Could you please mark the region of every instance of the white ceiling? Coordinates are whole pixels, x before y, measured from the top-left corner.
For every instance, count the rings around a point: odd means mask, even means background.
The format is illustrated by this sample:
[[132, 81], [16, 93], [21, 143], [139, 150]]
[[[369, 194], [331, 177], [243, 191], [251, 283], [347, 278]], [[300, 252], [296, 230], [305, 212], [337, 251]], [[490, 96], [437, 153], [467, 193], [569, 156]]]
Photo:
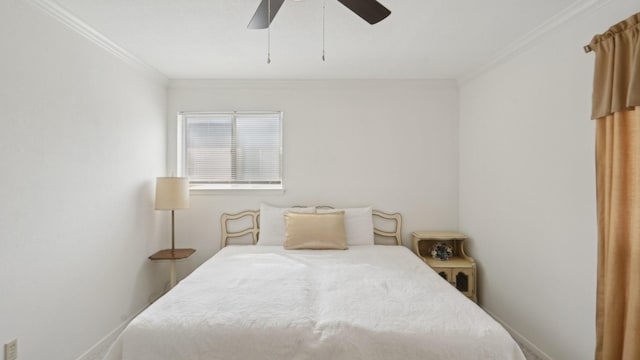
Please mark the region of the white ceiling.
[[[336, 0], [285, 0], [271, 27], [271, 64], [267, 64], [267, 30], [250, 30], [245, 28], [261, 0], [51, 0], [55, 2], [97, 31], [144, 62], [172, 79], [324, 79], [435, 78], [460, 79], [489, 63], [503, 50], [568, 8], [582, 2], [574, 0], [378, 0], [393, 12], [389, 17], [376, 25], [369, 25]], [[326, 61], [322, 62], [322, 4], [326, 1]]]

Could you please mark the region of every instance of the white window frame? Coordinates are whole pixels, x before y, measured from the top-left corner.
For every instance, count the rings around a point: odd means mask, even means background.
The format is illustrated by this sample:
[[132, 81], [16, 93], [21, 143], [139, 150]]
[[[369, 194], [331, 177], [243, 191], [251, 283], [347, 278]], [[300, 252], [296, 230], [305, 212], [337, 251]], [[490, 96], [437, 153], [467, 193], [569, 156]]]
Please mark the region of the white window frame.
[[233, 191], [237, 190], [242, 191], [259, 191], [280, 192], [284, 192], [284, 178], [283, 133], [284, 117], [282, 111], [235, 111], [217, 112], [213, 111], [203, 112], [189, 112], [185, 111], [178, 113], [177, 120], [177, 140], [176, 144], [177, 156], [177, 161], [176, 165], [178, 176], [187, 176], [186, 171], [186, 142], [185, 137], [186, 121], [189, 116], [208, 116], [206, 115], [220, 116], [220, 115], [233, 117], [234, 121], [237, 116], [248, 115], [252, 116], [259, 115], [278, 115], [280, 122], [280, 149], [279, 153], [280, 171], [280, 184], [244, 183], [192, 183], [190, 180], [190, 190], [203, 191]]

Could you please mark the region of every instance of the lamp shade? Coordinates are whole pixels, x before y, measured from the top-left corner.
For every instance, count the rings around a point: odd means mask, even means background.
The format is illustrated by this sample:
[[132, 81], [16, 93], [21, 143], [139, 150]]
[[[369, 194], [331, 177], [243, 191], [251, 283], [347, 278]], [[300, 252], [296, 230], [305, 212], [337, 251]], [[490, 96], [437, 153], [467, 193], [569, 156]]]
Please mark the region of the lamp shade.
[[157, 177], [156, 187], [155, 210], [173, 210], [189, 208], [189, 182], [187, 177]]

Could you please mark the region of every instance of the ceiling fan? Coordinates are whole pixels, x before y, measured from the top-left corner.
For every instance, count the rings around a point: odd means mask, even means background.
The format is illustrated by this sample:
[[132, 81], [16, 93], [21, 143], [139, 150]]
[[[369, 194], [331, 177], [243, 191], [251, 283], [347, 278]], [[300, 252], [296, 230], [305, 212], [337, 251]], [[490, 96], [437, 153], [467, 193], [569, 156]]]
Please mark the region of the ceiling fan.
[[[375, 24], [384, 19], [392, 12], [375, 0], [337, 0], [370, 24]], [[270, 0], [270, 5], [268, 0], [261, 0], [261, 1], [257, 9], [247, 27], [250, 29], [266, 29], [273, 20], [285, 0]]]

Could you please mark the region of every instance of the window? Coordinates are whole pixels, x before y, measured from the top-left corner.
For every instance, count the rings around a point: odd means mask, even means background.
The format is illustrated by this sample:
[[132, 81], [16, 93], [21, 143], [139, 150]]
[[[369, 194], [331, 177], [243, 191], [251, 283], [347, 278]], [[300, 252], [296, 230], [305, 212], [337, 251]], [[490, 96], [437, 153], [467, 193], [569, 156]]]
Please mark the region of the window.
[[178, 115], [178, 171], [180, 175], [189, 177], [191, 189], [283, 189], [282, 174], [282, 112], [261, 112], [195, 113], [183, 112]]

